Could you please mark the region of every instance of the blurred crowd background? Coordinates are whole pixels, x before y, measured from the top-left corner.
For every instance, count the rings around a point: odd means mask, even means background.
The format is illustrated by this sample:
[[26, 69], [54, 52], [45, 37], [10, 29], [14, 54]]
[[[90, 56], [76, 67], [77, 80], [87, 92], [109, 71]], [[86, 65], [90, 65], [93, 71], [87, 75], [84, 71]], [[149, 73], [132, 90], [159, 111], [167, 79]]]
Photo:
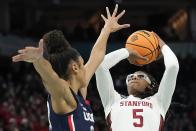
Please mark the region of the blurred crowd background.
[[[35, 71], [32, 64], [24, 63], [12, 63], [11, 58], [16, 53], [18, 49], [28, 45], [36, 46], [38, 41], [44, 33], [54, 29], [61, 29], [73, 47], [77, 48], [87, 62], [92, 47], [96, 40], [104, 23], [101, 19], [100, 14], [105, 14], [105, 6], [110, 7], [113, 11], [115, 3], [119, 3], [120, 10], [125, 9], [126, 13], [119, 23], [127, 23], [132, 24], [130, 28], [122, 30], [111, 35], [108, 44], [107, 52], [122, 48], [128, 36], [136, 30], [147, 30], [156, 32], [160, 37], [164, 39], [177, 55], [180, 65], [180, 71], [178, 77], [177, 84], [170, 108], [167, 114], [163, 131], [196, 131], [196, 78], [196, 25], [196, 1], [191, 0], [117, 0], [37, 0], [1, 0], [0, 3], [0, 131], [48, 131], [48, 127], [47, 108], [46, 104], [47, 94], [42, 84], [39, 76]], [[137, 70], [143, 70], [151, 73], [159, 82], [164, 71], [164, 64], [162, 59], [140, 68], [129, 64], [126, 59], [111, 69], [113, 79], [116, 90], [123, 94], [127, 95], [125, 81], [126, 75]], [[91, 102], [96, 122], [95, 127], [95, 131], [109, 131], [105, 121], [102, 105], [96, 87], [95, 77], [93, 77], [89, 85], [88, 98]]]

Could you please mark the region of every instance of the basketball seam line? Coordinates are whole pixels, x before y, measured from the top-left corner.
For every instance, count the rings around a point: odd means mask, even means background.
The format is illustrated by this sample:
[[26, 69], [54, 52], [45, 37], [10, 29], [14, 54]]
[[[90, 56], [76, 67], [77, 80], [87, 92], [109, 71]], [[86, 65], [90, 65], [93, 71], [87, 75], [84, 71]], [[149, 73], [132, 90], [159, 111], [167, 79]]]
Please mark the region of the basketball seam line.
[[[155, 51], [155, 48], [151, 41], [145, 36], [143, 34], [137, 33], [135, 33], [141, 35], [142, 36], [148, 40], [152, 46]], [[155, 53], [151, 54], [154, 55], [154, 54]]]
[[[158, 44], [156, 39], [155, 38], [154, 34], [152, 34], [152, 35], [157, 46], [158, 48]], [[157, 56], [158, 54], [157, 55], [158, 51], [157, 53], [158, 49], [155, 53]], [[156, 49], [157, 49], [157, 48], [156, 47]]]
[[[155, 52], [154, 51], [159, 49], [159, 47], [158, 47], [153, 51], [151, 52]], [[143, 56], [147, 56], [151, 54], [152, 53], [149, 53], [145, 55]]]
[[[152, 53], [151, 60], [153, 55], [153, 50], [152, 52], [149, 48], [142, 46], [134, 44], [134, 43], [129, 42], [125, 44], [130, 44], [136, 46], [137, 46], [148, 49], [151, 53], [150, 53], [151, 55]], [[146, 56], [145, 54], [144, 56]], [[149, 54], [148, 53], [148, 55], [149, 55]]]
[[155, 48], [151, 41], [145, 36], [144, 35], [140, 33], [135, 33], [138, 34], [144, 37], [149, 41], [155, 51]]
[[157, 42], [157, 47], [156, 50], [157, 48], [159, 52], [160, 50], [159, 41], [156, 35], [153, 36], [156, 38]]

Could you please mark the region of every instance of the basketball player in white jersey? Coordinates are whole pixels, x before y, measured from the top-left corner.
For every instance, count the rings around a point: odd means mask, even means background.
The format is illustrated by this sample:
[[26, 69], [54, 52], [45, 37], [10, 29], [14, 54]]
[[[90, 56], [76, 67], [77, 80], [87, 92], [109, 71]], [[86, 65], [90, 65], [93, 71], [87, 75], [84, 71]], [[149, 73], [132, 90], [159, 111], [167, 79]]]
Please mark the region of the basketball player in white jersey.
[[150, 75], [142, 71], [138, 71], [132, 74], [128, 75], [126, 80], [127, 88], [129, 96], [124, 97], [115, 91], [111, 75], [109, 69], [115, 65], [122, 60], [128, 58], [131, 64], [138, 56], [138, 54], [130, 49], [123, 48], [113, 52], [105, 56], [104, 60], [97, 70], [96, 73], [96, 78], [97, 86], [105, 112], [105, 116], [110, 127], [112, 131], [161, 131], [165, 117], [167, 111], [170, 105], [173, 93], [175, 88], [177, 76], [179, 70], [179, 66], [178, 61], [175, 55], [169, 47], [159, 38], [159, 45], [164, 58], [165, 67], [165, 71], [162, 78], [162, 79], [159, 85], [154, 78]]

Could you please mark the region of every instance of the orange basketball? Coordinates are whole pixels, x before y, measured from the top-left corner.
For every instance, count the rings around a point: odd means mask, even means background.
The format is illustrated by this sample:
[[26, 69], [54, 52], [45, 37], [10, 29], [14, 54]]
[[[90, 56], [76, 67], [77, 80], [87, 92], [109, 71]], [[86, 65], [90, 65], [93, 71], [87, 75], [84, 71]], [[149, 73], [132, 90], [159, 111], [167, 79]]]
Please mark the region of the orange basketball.
[[142, 60], [137, 60], [133, 63], [139, 65], [143, 65], [148, 64], [154, 61], [159, 56], [160, 52], [160, 48], [158, 43], [158, 39], [155, 34], [154, 32], [150, 32], [146, 30], [140, 30], [131, 34], [128, 38], [126, 42], [125, 48], [131, 48], [135, 50], [141, 55], [148, 58], [148, 61]]

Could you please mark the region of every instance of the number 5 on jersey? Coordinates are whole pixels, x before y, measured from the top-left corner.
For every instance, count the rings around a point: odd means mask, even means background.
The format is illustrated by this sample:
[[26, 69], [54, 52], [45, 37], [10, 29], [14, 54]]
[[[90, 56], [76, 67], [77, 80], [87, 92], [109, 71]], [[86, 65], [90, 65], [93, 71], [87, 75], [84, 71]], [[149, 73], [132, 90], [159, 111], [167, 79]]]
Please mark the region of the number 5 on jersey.
[[143, 116], [139, 113], [144, 111], [142, 110], [144, 109], [133, 109], [132, 112], [133, 110], [132, 115], [133, 113], [133, 119], [136, 120], [137, 120], [137, 122], [133, 122], [133, 126], [136, 127], [143, 127]]

